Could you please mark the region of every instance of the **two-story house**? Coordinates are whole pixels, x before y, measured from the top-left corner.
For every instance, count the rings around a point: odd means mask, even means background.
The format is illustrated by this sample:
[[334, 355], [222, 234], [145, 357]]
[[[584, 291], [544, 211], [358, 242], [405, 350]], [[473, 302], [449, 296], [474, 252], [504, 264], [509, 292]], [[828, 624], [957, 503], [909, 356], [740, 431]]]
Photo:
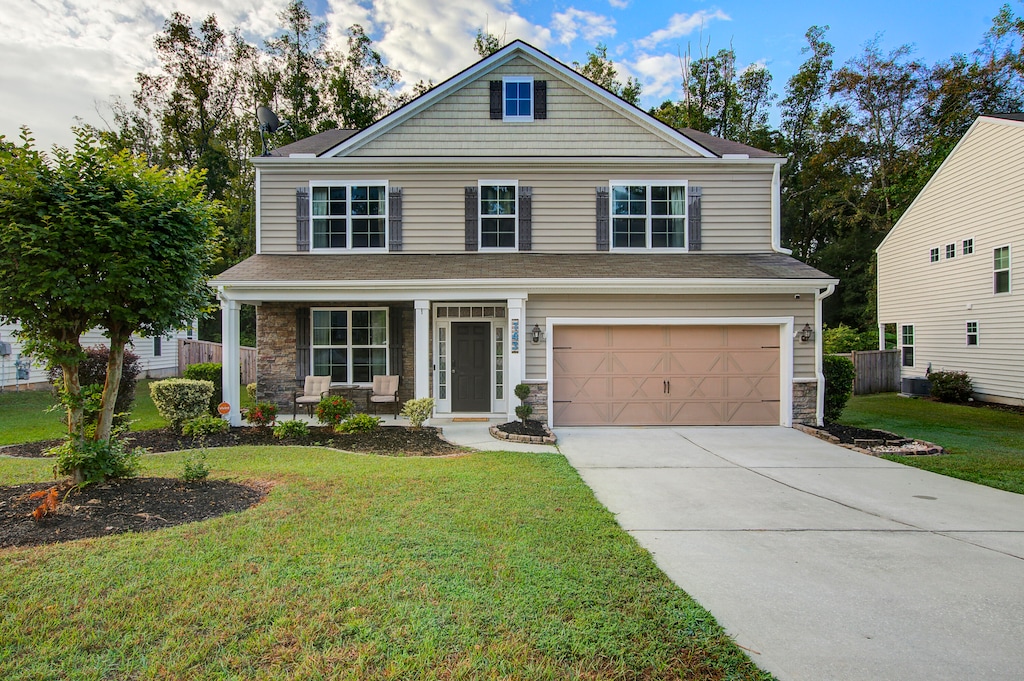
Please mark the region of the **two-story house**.
[[1024, 298], [1017, 289], [1013, 261], [1024, 246], [1024, 173], [1024, 113], [978, 117], [877, 248], [877, 307], [883, 343], [886, 331], [895, 332], [905, 392], [914, 392], [915, 379], [923, 379], [930, 369], [965, 371], [971, 376], [978, 399], [1017, 404], [1024, 402]]
[[[368, 385], [376, 374], [400, 374], [403, 398], [432, 396], [438, 415], [514, 416], [516, 384], [531, 384], [536, 415], [551, 425], [780, 424], [821, 421], [823, 392], [820, 340], [821, 300], [833, 290], [836, 280], [790, 257], [779, 245], [780, 156], [691, 130], [674, 130], [591, 82], [543, 52], [517, 40], [365, 129], [328, 131], [256, 158], [257, 254], [214, 279], [224, 309], [225, 338], [237, 338], [238, 304], [257, 304], [259, 397], [286, 405], [306, 375], [330, 375], [337, 385]], [[237, 424], [238, 372], [224, 372], [225, 395]]]

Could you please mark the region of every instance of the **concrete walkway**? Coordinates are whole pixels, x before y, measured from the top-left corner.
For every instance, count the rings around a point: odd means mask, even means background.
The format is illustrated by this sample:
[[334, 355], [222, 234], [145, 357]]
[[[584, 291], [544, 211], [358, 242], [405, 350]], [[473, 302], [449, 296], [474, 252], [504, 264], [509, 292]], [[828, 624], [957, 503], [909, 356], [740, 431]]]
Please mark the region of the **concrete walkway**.
[[559, 428], [559, 447], [599, 498], [675, 582], [708, 609], [759, 665], [784, 681], [863, 681], [1018, 680], [1024, 678], [1024, 497], [895, 464], [841, 448], [786, 428], [712, 428], [608, 429]]

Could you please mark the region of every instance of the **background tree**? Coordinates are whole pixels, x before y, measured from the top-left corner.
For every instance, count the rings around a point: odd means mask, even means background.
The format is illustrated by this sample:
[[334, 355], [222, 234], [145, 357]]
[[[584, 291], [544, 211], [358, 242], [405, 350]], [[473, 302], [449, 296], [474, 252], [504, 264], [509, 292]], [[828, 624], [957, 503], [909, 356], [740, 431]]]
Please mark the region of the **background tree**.
[[320, 84], [319, 75], [327, 70], [325, 50], [327, 23], [313, 21], [311, 13], [302, 0], [292, 0], [278, 16], [284, 29], [278, 37], [267, 41], [266, 46], [269, 53], [275, 60], [279, 77], [278, 95], [283, 105], [278, 113], [291, 124], [281, 132], [293, 141], [307, 137], [325, 129], [324, 118], [325, 110], [320, 95]]
[[642, 89], [641, 83], [633, 77], [629, 77], [624, 85], [617, 78], [617, 70], [612, 61], [607, 56], [607, 45], [598, 42], [593, 52], [587, 51], [587, 59], [586, 63], [573, 62], [573, 68], [580, 74], [633, 105], [637, 105]]
[[348, 29], [348, 49], [346, 54], [333, 54], [330, 59], [332, 66], [326, 84], [326, 92], [330, 105], [331, 124], [337, 127], [363, 129], [405, 101], [394, 92], [402, 76], [398, 71], [385, 65], [380, 54], [372, 48], [372, 42], [360, 25], [356, 24]]

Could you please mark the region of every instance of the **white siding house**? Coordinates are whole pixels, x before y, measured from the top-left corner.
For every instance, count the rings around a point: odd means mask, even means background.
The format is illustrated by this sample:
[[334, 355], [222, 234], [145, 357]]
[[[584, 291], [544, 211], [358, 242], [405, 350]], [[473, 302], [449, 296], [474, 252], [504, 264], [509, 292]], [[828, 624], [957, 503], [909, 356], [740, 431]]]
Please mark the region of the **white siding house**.
[[929, 370], [963, 370], [972, 377], [978, 399], [1017, 404], [1024, 400], [1024, 285], [1019, 278], [1017, 261], [1024, 251], [1024, 114], [979, 117], [949, 155], [877, 249], [878, 321], [881, 328], [895, 326], [904, 379], [924, 378]]
[[[132, 344], [127, 348], [138, 355], [141, 368], [140, 378], [158, 378], [176, 375], [178, 370], [178, 339], [196, 338], [196, 329], [190, 328], [157, 338], [132, 337]], [[10, 344], [10, 356], [0, 356], [0, 390], [12, 390], [18, 388], [42, 389], [48, 385], [47, 369], [42, 362], [32, 361], [29, 367], [28, 378], [19, 378], [16, 365], [18, 359], [33, 359], [23, 355], [21, 344], [14, 335], [17, 326], [0, 324], [0, 343]], [[82, 347], [109, 345], [109, 341], [97, 328], [88, 332], [81, 337]]]

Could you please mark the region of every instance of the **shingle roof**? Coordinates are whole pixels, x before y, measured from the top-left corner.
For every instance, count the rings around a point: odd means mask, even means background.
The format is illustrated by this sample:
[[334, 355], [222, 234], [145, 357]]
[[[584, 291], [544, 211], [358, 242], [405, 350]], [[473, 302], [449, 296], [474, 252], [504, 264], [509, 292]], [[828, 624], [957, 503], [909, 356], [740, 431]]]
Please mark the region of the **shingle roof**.
[[270, 151], [270, 156], [287, 157], [291, 154], [314, 154], [319, 156], [360, 131], [355, 129], [330, 129], [312, 136], [305, 138]]
[[994, 113], [990, 114], [983, 114], [987, 117], [1016, 121], [1024, 121], [1024, 113]]
[[679, 132], [705, 148], [719, 156], [727, 154], [747, 155], [752, 158], [763, 158], [780, 157], [780, 155], [744, 144], [715, 136], [705, 132], [689, 128], [678, 128]]
[[678, 254], [584, 253], [580, 254], [530, 253], [476, 253], [454, 254], [378, 253], [342, 255], [313, 254], [307, 255], [255, 255], [218, 275], [211, 284], [277, 282], [411, 281], [475, 279], [513, 280], [550, 279], [580, 280], [585, 279], [666, 279], [833, 280], [828, 275], [787, 255], [776, 253], [754, 254]]

